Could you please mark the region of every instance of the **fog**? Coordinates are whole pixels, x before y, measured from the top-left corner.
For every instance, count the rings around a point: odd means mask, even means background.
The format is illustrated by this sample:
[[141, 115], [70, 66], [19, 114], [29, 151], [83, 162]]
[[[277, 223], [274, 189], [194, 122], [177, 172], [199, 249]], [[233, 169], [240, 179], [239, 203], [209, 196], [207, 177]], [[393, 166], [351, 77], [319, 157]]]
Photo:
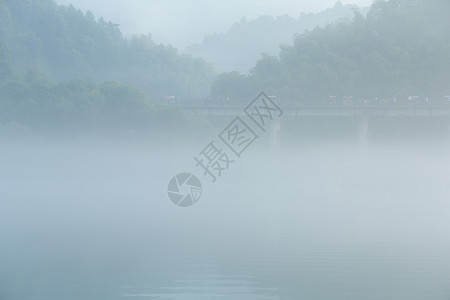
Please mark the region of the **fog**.
[[[0, 5], [0, 300], [107, 300], [138, 298], [157, 300], [362, 300], [450, 300], [450, 50], [449, 2], [445, 0], [374, 1], [370, 8], [335, 5], [334, 0], [308, 1], [169, 1], [1, 0]], [[369, 7], [370, 0], [341, 1]], [[182, 49], [197, 43], [189, 56]], [[319, 13], [298, 16], [305, 11]]]
[[[288, 14], [296, 18], [302, 13], [317, 12], [333, 6], [336, 0], [306, 1], [284, 0], [275, 2], [266, 0], [257, 2], [251, 1], [217, 1], [197, 0], [188, 2], [173, 0], [169, 1], [157, 0], [148, 1], [144, 0], [125, 0], [115, 1], [112, 6], [110, 1], [98, 0], [56, 0], [62, 4], [71, 4], [85, 11], [90, 10], [98, 17], [100, 16], [119, 24], [122, 31], [127, 34], [146, 34], [151, 33], [155, 41], [159, 43], [171, 44], [178, 48], [183, 49], [193, 44], [201, 42], [207, 34], [224, 33], [229, 30], [232, 24], [239, 21], [244, 17], [253, 19], [261, 15], [271, 15], [275, 16]], [[369, 6], [372, 0], [345, 0], [340, 2], [344, 4], [356, 4], [362, 7]]]
[[[1, 249], [0, 270], [2, 299], [119, 299], [138, 296], [154, 299], [236, 299], [233, 294], [245, 299], [296, 299], [307, 297], [314, 299], [378, 299], [383, 295], [393, 299], [444, 299], [449, 296], [450, 261], [448, 256], [450, 227], [450, 148], [448, 142], [421, 142], [374, 143], [364, 146], [355, 141], [329, 142], [310, 141], [273, 151], [263, 141], [250, 150], [214, 185], [197, 170], [192, 158], [204, 144], [156, 143], [93, 142], [87, 143], [3, 143], [1, 148], [0, 231]], [[203, 194], [200, 201], [192, 208], [177, 208], [167, 198], [167, 183], [173, 175], [184, 171], [196, 172], [203, 183]]]

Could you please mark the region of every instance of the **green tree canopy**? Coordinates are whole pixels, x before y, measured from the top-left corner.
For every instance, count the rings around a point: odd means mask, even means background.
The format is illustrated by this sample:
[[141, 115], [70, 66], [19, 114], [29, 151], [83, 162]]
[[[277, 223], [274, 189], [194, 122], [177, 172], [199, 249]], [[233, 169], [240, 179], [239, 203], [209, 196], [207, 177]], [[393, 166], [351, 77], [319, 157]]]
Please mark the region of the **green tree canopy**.
[[281, 97], [305, 101], [323, 101], [331, 95], [352, 95], [356, 97], [377, 97], [390, 96], [405, 97], [412, 94], [438, 97], [450, 93], [448, 85], [450, 81], [450, 28], [447, 14], [450, 8], [450, 2], [443, 0], [393, 0], [389, 1], [379, 0], [374, 2], [366, 18], [356, 11], [352, 21], [342, 21], [298, 35], [291, 46], [284, 46], [278, 56], [262, 56], [250, 74], [243, 79], [248, 90], [255, 94], [258, 90], [270, 91]]
[[97, 20], [90, 10], [85, 13], [71, 6], [58, 5], [52, 0], [1, 0], [0, 5], [0, 41], [8, 46], [11, 62], [17, 70], [30, 69], [42, 71], [52, 80], [59, 82], [80, 78], [91, 78], [98, 81], [111, 80], [133, 84], [141, 88], [151, 98], [161, 98], [167, 95], [174, 95], [192, 98], [207, 97], [209, 92], [209, 86], [215, 76], [212, 67], [202, 60], [179, 54], [175, 48], [158, 44], [153, 41], [150, 35], [136, 36], [128, 39], [123, 36], [118, 25], [101, 18]]

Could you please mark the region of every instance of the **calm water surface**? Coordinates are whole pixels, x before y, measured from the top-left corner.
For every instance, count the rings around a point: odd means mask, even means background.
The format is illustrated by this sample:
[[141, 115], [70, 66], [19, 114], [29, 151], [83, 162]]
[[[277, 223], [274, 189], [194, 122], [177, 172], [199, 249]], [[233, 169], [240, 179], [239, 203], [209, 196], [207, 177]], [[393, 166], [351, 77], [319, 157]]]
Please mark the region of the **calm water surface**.
[[215, 185], [200, 177], [204, 185], [202, 200], [192, 209], [178, 209], [170, 203], [166, 194], [167, 182], [178, 172], [196, 170], [192, 158], [202, 147], [173, 150], [147, 145], [100, 144], [90, 145], [58, 144], [29, 145], [19, 144], [4, 145], [1, 150], [0, 195], [0, 299], [156, 299], [401, 299], [450, 300], [450, 148], [446, 142], [422, 144], [371, 145], [363, 149], [353, 144], [319, 143], [284, 149], [276, 155], [266, 149], [251, 149]]

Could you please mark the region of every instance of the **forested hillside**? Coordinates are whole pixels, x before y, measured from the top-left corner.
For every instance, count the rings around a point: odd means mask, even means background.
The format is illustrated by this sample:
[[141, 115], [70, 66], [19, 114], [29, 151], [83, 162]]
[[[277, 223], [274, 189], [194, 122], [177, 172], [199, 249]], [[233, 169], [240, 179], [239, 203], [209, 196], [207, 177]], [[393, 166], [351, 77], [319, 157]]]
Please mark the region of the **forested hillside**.
[[179, 55], [176, 49], [170, 46], [159, 45], [152, 41], [151, 36], [135, 36], [130, 39], [125, 39], [120, 32], [119, 25], [106, 21], [101, 18], [97, 20], [91, 12], [84, 13], [71, 6], [59, 6], [51, 0], [37, 0], [33, 1], [17, 0], [1, 0], [0, 5], [0, 39], [2, 43], [2, 53], [8, 52], [11, 63], [18, 69], [31, 69], [43, 71], [53, 81], [59, 82], [76, 78], [91, 78], [95, 80], [116, 80], [137, 85], [151, 98], [178, 94], [187, 97], [197, 97], [206, 96], [209, 91], [208, 86], [214, 75], [211, 67], [201, 60], [192, 58], [186, 55]]
[[84, 13], [71, 6], [61, 6], [50, 0], [0, 0], [0, 128], [38, 131], [42, 129], [59, 129], [67, 127], [93, 127], [130, 126], [141, 127], [145, 124], [149, 125], [158, 116], [166, 114], [165, 122], [176, 122], [175, 117], [179, 117], [178, 113], [173, 109], [174, 118], [170, 118], [156, 102], [166, 96], [174, 95], [181, 98], [200, 98], [208, 96], [210, 85], [215, 75], [211, 67], [202, 60], [179, 54], [173, 47], [155, 44], [149, 36], [135, 36], [129, 39], [124, 38], [119, 29], [119, 25], [107, 22], [101, 18], [97, 20], [91, 12]]
[[201, 59], [179, 54], [173, 47], [155, 44], [149, 36], [137, 36], [127, 39], [122, 36], [118, 25], [94, 17], [89, 11], [85, 14], [73, 7], [61, 6], [50, 0], [0, 0], [0, 131], [10, 130], [39, 131], [69, 128], [153, 128], [184, 123], [184, 117], [176, 107], [162, 106], [157, 102], [169, 95], [182, 100], [223, 99], [246, 102], [261, 91], [295, 102], [328, 103], [330, 95], [368, 99], [379, 97], [403, 98], [413, 95], [438, 99], [450, 93], [450, 29], [447, 25], [450, 2], [446, 0], [378, 0], [374, 2], [366, 16], [355, 9], [352, 18], [314, 29], [297, 36], [290, 45], [283, 45], [278, 55], [264, 55], [254, 66], [248, 75], [233, 72], [216, 75], [211, 66]]
[[388, 97], [397, 97], [402, 98], [412, 95], [439, 99], [450, 92], [450, 29], [447, 25], [450, 2], [446, 0], [393, 0], [387, 1], [379, 0], [374, 2], [366, 18], [356, 11], [352, 21], [343, 21], [307, 32], [297, 37], [292, 45], [283, 47], [278, 56], [265, 56], [259, 60], [248, 76], [232, 73], [222, 74], [213, 85], [212, 92], [215, 98], [228, 97], [237, 100], [250, 97], [260, 90], [265, 90], [282, 98], [294, 101], [327, 101], [330, 95], [351, 95], [357, 98]]
[[367, 9], [361, 9], [354, 5], [344, 5], [340, 2], [337, 2], [334, 7], [325, 10], [316, 14], [312, 13], [303, 13], [297, 18], [286, 15], [274, 17], [272, 16], [261, 16], [253, 20], [248, 20], [244, 17], [240, 22], [233, 25], [228, 32], [206, 36], [202, 44], [197, 44], [187, 48], [186, 52], [205, 59], [207, 61], [212, 63], [216, 69], [222, 72], [238, 71], [242, 73], [247, 73], [261, 57], [262, 52], [271, 55], [275, 55], [279, 52], [281, 44], [291, 44], [295, 35], [301, 34], [306, 30], [311, 30], [318, 26], [323, 26], [330, 23], [333, 23], [341, 19], [352, 18], [353, 14], [353, 10], [360, 10], [362, 14], [367, 13]]

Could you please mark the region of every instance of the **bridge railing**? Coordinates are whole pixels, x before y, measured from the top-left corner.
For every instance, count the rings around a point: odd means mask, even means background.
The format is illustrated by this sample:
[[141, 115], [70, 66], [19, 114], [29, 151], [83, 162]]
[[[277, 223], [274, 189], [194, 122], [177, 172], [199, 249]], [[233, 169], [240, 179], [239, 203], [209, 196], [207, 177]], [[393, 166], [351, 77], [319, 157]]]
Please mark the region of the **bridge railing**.
[[[293, 101], [276, 99], [276, 103], [284, 107], [336, 107], [381, 107], [385, 106], [392, 107], [392, 106], [399, 107], [421, 107], [428, 106], [426, 107], [439, 106], [450, 106], [450, 99], [444, 98], [446, 99], [416, 100], [371, 100], [373, 101], [363, 100], [336, 102], [312, 101]], [[190, 107], [242, 107], [247, 104], [243, 102], [241, 103], [229, 101], [199, 100], [181, 100], [173, 99], [169, 101], [164, 101], [164, 103], [171, 105], [180, 105], [187, 108]]]

